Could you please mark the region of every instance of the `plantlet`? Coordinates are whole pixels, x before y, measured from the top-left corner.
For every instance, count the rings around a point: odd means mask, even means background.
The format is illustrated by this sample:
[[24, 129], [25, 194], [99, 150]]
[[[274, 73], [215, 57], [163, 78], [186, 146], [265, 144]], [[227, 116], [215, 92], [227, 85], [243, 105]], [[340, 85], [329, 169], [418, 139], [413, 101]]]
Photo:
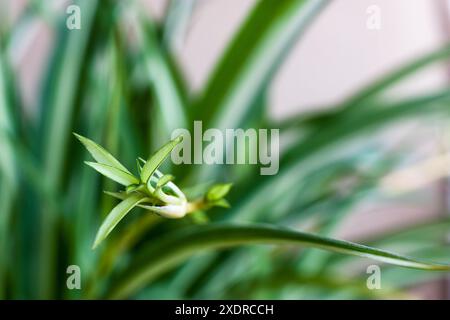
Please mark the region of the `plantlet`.
[[189, 213], [214, 206], [221, 206], [228, 207], [228, 203], [224, 198], [231, 188], [231, 184], [213, 186], [207, 193], [204, 199], [189, 203], [185, 195], [172, 181], [174, 176], [160, 173], [157, 169], [167, 157], [176, 145], [180, 143], [183, 139], [181, 135], [163, 146], [146, 161], [141, 158], [137, 158], [137, 166], [139, 177], [136, 177], [105, 149], [91, 140], [80, 135], [74, 133], [78, 140], [82, 143], [97, 162], [84, 162], [103, 175], [126, 187], [122, 192], [104, 192], [122, 201], [108, 214], [99, 229], [93, 245], [93, 250], [105, 239], [122, 219], [136, 206], [169, 219], [179, 219], [184, 217]]

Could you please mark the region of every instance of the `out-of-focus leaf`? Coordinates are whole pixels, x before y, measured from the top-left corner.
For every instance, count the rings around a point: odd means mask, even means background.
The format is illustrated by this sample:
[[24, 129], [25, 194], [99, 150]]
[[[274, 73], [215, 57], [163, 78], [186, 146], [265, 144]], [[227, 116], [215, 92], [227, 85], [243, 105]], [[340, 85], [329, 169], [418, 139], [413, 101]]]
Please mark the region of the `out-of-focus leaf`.
[[175, 232], [166, 236], [145, 249], [129, 269], [123, 271], [124, 278], [119, 280], [118, 284], [110, 293], [110, 298], [121, 298], [128, 297], [143, 287], [161, 273], [170, 269], [180, 262], [201, 250], [223, 248], [249, 244], [295, 244], [359, 256], [405, 267], [429, 270], [439, 270], [443, 271], [450, 270], [450, 266], [446, 265], [424, 262], [385, 251], [345, 241], [321, 237], [316, 235], [276, 227], [260, 225], [226, 225], [214, 224]]
[[164, 27], [163, 42], [166, 48], [172, 52], [173, 54], [177, 52], [181, 47], [188, 28], [189, 20], [196, 4], [197, 0], [170, 0], [168, 9], [164, 23]]
[[218, 200], [212, 201], [211, 204], [215, 206], [225, 208], [229, 208], [231, 207], [229, 202], [225, 199], [220, 199]]
[[243, 121], [251, 112], [248, 108], [257, 97], [266, 84], [270, 81], [286, 55], [295, 43], [297, 38], [305, 29], [320, 10], [329, 1], [317, 0], [284, 0], [276, 2], [268, 1], [259, 1], [225, 52], [205, 88], [203, 96], [196, 107], [196, 119], [203, 119], [205, 127], [212, 127], [220, 129], [242, 127]]
[[[203, 90], [203, 94], [194, 107], [194, 119], [203, 121], [204, 129], [215, 128], [222, 130], [229, 128], [243, 128], [249, 125], [248, 120], [254, 120], [253, 113], [262, 114], [260, 106], [256, 102], [273, 78], [276, 72], [297, 40], [329, 0], [283, 0], [281, 1], [259, 1], [246, 20], [228, 47]], [[217, 166], [202, 166], [196, 169], [195, 174], [200, 182], [218, 175], [219, 171]], [[224, 147], [226, 153], [230, 148], [231, 140]]]
[[93, 250], [104, 240], [115, 227], [125, 216], [128, 212], [140, 203], [147, 199], [142, 195], [137, 194], [133, 194], [121, 202], [111, 211], [103, 222], [97, 233], [93, 246]]
[[[81, 16], [82, 20], [83, 32], [73, 32], [64, 27], [60, 40], [64, 44], [56, 48], [58, 49], [56, 55], [52, 60], [51, 72], [50, 72], [46, 90], [43, 91], [42, 112], [41, 126], [44, 133], [45, 142], [43, 150], [45, 154], [46, 167], [49, 172], [48, 179], [52, 184], [61, 179], [61, 173], [66, 149], [68, 145], [67, 141], [70, 133], [70, 122], [74, 113], [76, 105], [76, 90], [79, 86], [79, 82], [83, 68], [80, 67], [87, 51], [93, 25], [97, 11], [98, 1], [82, 0], [78, 3], [83, 14]], [[72, 54], [77, 51], [76, 55]]]
[[132, 175], [124, 171], [120, 170], [115, 167], [99, 163], [89, 162], [85, 162], [86, 164], [94, 169], [103, 175], [125, 186], [127, 186], [140, 183], [138, 179]]
[[153, 113], [153, 119], [162, 119], [162, 123], [157, 123], [163, 127], [164, 136], [170, 136], [173, 130], [180, 128], [187, 128], [188, 125], [186, 112], [187, 110], [185, 99], [185, 94], [177, 82], [168, 58], [159, 43], [156, 34], [155, 27], [149, 17], [142, 14], [139, 7], [134, 7], [138, 12], [137, 16], [132, 22], [135, 28], [139, 41], [142, 45], [140, 52], [142, 61], [146, 74], [149, 78], [152, 90], [156, 98], [157, 108]]
[[395, 70], [373, 82], [343, 103], [344, 108], [350, 109], [355, 107], [364, 108], [363, 103], [377, 95], [385, 91], [402, 80], [410, 76], [417, 74], [417, 72], [433, 63], [441, 61], [450, 58], [450, 44], [448, 44], [439, 50], [436, 50], [417, 59]]
[[211, 202], [220, 200], [226, 196], [230, 190], [232, 186], [231, 182], [228, 184], [217, 184], [211, 187], [208, 191], [206, 195], [206, 199]]
[[[39, 104], [40, 117], [38, 126], [40, 130], [39, 139], [34, 138], [34, 142], [39, 142], [36, 146], [43, 161], [46, 180], [52, 190], [59, 190], [64, 179], [64, 170], [68, 147], [70, 134], [73, 130], [71, 126], [77, 106], [77, 101], [80, 97], [81, 80], [84, 69], [82, 66], [86, 64], [92, 49], [89, 44], [95, 44], [95, 37], [102, 33], [100, 29], [93, 29], [99, 19], [98, 0], [79, 0], [77, 4], [82, 12], [81, 16], [82, 32], [70, 30], [65, 26], [66, 16], [60, 20], [60, 32], [56, 40], [57, 45], [52, 56], [50, 67], [42, 88]], [[39, 246], [38, 279], [36, 283], [36, 295], [42, 299], [48, 299], [54, 296], [55, 291], [56, 257], [58, 249], [57, 229], [60, 212], [43, 207], [40, 215]], [[107, 2], [102, 8], [102, 13], [107, 14], [111, 8], [111, 4]]]
[[396, 120], [405, 119], [409, 117], [423, 113], [431, 114], [445, 111], [450, 101], [450, 92], [446, 89], [436, 93], [403, 101], [387, 106], [382, 109], [370, 110], [347, 116], [337, 117], [334, 124], [325, 129], [318, 129], [297, 143], [293, 144], [284, 154], [280, 163], [280, 170], [277, 175], [261, 178], [247, 197], [235, 205], [233, 210], [229, 212], [230, 218], [255, 219], [259, 212], [285, 194], [293, 190], [298, 183], [306, 175], [330, 160], [327, 155], [335, 151], [344, 144], [359, 138], [370, 130], [376, 130], [386, 126]]
[[4, 54], [2, 41], [0, 39], [0, 151], [0, 247], [0, 255], [4, 256], [0, 261], [0, 299], [4, 298], [6, 291], [6, 286], [2, 284], [7, 282], [7, 275], [9, 271], [10, 263], [6, 257], [11, 256], [13, 247], [9, 245], [12, 237], [10, 224], [13, 214], [12, 209], [17, 196], [18, 186], [18, 181], [15, 154], [15, 152], [8, 135], [16, 135], [18, 130], [17, 125], [17, 119], [19, 118], [12, 113], [17, 112], [18, 106], [12, 105], [12, 96], [14, 92], [12, 85], [11, 80], [8, 76], [9, 73], [6, 58]]
[[323, 289], [328, 293], [339, 292], [344, 290], [349, 291], [357, 298], [370, 299], [401, 299], [410, 298], [410, 296], [400, 291], [397, 291], [390, 288], [383, 287], [383, 290], [371, 290], [367, 288], [365, 277], [357, 278], [351, 278], [340, 276], [336, 276], [325, 274], [314, 276], [307, 276], [302, 274], [295, 270], [290, 270], [286, 268], [275, 270], [266, 277], [259, 279], [260, 278], [244, 280], [240, 283], [236, 284], [235, 288], [231, 291], [231, 297], [225, 297], [229, 299], [235, 299], [242, 296], [235, 297], [235, 293], [244, 292], [246, 299], [253, 298], [263, 290], [269, 290], [277, 292], [290, 287], [303, 288], [307, 286]]

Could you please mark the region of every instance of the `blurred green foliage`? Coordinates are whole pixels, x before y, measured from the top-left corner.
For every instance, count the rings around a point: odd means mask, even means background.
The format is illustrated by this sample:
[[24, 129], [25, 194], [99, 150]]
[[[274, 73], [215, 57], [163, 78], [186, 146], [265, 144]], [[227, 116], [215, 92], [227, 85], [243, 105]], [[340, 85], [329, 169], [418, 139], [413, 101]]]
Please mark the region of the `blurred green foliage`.
[[[450, 58], [450, 45], [395, 70], [341, 103], [324, 111], [299, 115], [282, 122], [274, 122], [268, 115], [267, 92], [277, 71], [293, 46], [329, 0], [259, 0], [222, 55], [202, 91], [193, 95], [175, 58], [174, 51], [183, 35], [196, 1], [172, 0], [162, 22], [153, 21], [136, 1], [88, 0], [73, 1], [81, 8], [82, 30], [68, 30], [64, 12], [55, 15], [47, 1], [31, 1], [14, 23], [2, 23], [0, 32], [0, 299], [96, 298], [114, 297], [131, 298], [373, 298], [404, 297], [403, 289], [443, 275], [439, 273], [385, 266], [385, 289], [376, 292], [367, 290], [365, 268], [359, 259], [311, 249], [251, 246], [224, 250], [202, 251], [221, 247], [210, 236], [228, 235], [228, 240], [240, 239], [244, 245], [252, 236], [264, 238], [273, 229], [231, 228], [232, 223], [261, 223], [305, 229], [314, 221], [312, 232], [330, 237], [349, 212], [363, 200], [376, 197], [379, 179], [393, 168], [402, 155], [392, 154], [359, 140], [356, 148], [348, 148], [351, 142], [408, 118], [428, 116], [447, 116], [450, 99], [450, 88], [404, 99], [386, 99], [384, 93], [398, 83], [415, 75], [424, 68]], [[70, 133], [77, 132], [100, 143], [129, 168], [134, 167], [136, 156], [146, 157], [169, 139], [173, 128], [190, 128], [195, 120], [202, 120], [205, 128], [281, 128], [281, 140], [287, 142], [282, 150], [279, 174], [262, 177], [254, 166], [166, 166], [163, 170], [175, 175], [179, 184], [187, 194], [205, 192], [212, 183], [224, 181], [234, 183], [228, 196], [232, 208], [214, 208], [205, 216], [200, 214], [173, 222], [154, 215], [137, 211], [127, 216], [105, 245], [93, 252], [91, 245], [100, 222], [116, 204], [116, 200], [104, 194], [101, 190], [117, 190], [117, 186], [85, 167], [86, 152]], [[13, 61], [25, 33], [32, 32], [35, 21], [44, 21], [56, 37], [30, 113], [26, 111]], [[430, 260], [449, 261], [445, 240], [450, 221], [442, 219], [361, 242]], [[79, 265], [82, 273], [82, 290], [68, 290], [66, 286], [66, 268], [70, 265]], [[335, 187], [335, 183], [351, 177], [354, 182], [344, 193]]]

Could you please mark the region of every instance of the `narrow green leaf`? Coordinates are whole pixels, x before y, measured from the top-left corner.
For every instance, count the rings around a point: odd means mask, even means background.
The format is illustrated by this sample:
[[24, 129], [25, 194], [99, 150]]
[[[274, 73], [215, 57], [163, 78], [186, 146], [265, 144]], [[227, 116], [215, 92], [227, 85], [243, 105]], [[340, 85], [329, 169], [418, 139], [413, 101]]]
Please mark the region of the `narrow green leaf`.
[[[248, 279], [244, 279], [236, 289], [244, 288], [248, 288], [250, 292], [245, 292], [249, 300], [253, 297], [252, 293], [257, 293], [263, 290], [272, 290], [277, 293], [286, 288], [292, 287], [303, 288], [306, 286], [310, 287], [323, 289], [328, 293], [338, 293], [344, 291], [349, 291], [358, 298], [367, 299], [403, 299], [410, 298], [407, 294], [393, 289], [390, 282], [385, 281], [383, 276], [383, 283], [388, 283], [390, 287], [383, 287], [383, 290], [370, 290], [366, 284], [366, 274], [359, 277], [351, 278], [347, 276], [337, 276], [333, 274], [323, 274], [312, 276], [303, 275], [303, 274], [294, 269], [287, 269], [285, 265], [284, 268], [278, 268], [274, 270], [266, 277], [256, 277]], [[418, 271], [416, 270], [407, 270], [410, 271]], [[403, 268], [401, 271], [405, 271]]]
[[[420, 249], [433, 247], [437, 244], [445, 242], [450, 226], [450, 219], [444, 219], [433, 221], [429, 221], [415, 225], [412, 225], [392, 231], [360, 240], [363, 241], [371, 246], [382, 246], [390, 249], [407, 253], [411, 252], [415, 252]], [[348, 257], [335, 255], [328, 261], [332, 264], [336, 264], [340, 265], [348, 261]]]
[[128, 173], [111, 166], [99, 163], [89, 162], [84, 162], [88, 165], [103, 175], [125, 186], [127, 186], [140, 183], [138, 179], [132, 175]]
[[255, 187], [250, 195], [235, 205], [233, 211], [229, 213], [229, 217], [244, 219], [253, 219], [265, 208], [280, 196], [297, 186], [299, 179], [303, 179], [307, 174], [313, 172], [329, 160], [329, 156], [333, 151], [337, 153], [338, 148], [362, 136], [370, 130], [378, 130], [397, 120], [403, 119], [423, 113], [431, 114], [445, 111], [450, 101], [450, 92], [447, 88], [435, 93], [390, 104], [381, 109], [373, 110], [368, 110], [345, 117], [338, 117], [335, 122], [326, 129], [314, 131], [304, 139], [292, 144], [284, 154], [280, 163], [280, 171], [276, 176], [267, 177], [259, 183], [254, 183]]
[[156, 187], [162, 187], [168, 183], [169, 182], [174, 180], [174, 176], [169, 174], [167, 174], [163, 176], [158, 180]]
[[142, 171], [142, 167], [140, 163], [139, 159], [136, 159], [136, 163], [137, 169], [139, 175], [139, 177]]
[[299, 36], [328, 1], [324, 0], [282, 0], [278, 1], [259, 1], [228, 47], [212, 75], [204, 91], [204, 95], [198, 104], [196, 111], [197, 119], [204, 119], [205, 126], [222, 129], [242, 126], [243, 121], [251, 112], [250, 107], [257, 107], [252, 103], [271, 80], [284, 59], [296, 42]]
[[416, 75], [418, 71], [419, 71], [433, 63], [447, 59], [450, 57], [450, 44], [447, 44], [439, 50], [434, 51], [419, 58], [395, 70], [375, 81], [344, 102], [343, 106], [348, 109], [358, 106], [364, 107], [363, 103], [373, 97], [385, 91], [402, 80], [410, 76]]
[[180, 136], [169, 142], [162, 147], [147, 161], [142, 169], [141, 174], [141, 182], [147, 183], [148, 180], [153, 174], [170, 153], [176, 145], [180, 143], [183, 138], [181, 134]]
[[[273, 79], [285, 58], [302, 34], [321, 10], [330, 1], [326, 0], [281, 0], [277, 1], [258, 1], [254, 8], [228, 47], [203, 90], [203, 94], [194, 108], [194, 119], [201, 119], [205, 129], [216, 128], [223, 130], [229, 128], [246, 127], [250, 125], [249, 120], [254, 120], [254, 114], [263, 114], [260, 103], [255, 103]], [[221, 173], [215, 166], [200, 166], [194, 170], [200, 181], [217, 177]], [[223, 147], [227, 152], [231, 146], [229, 142]]]
[[127, 173], [131, 174], [118, 160], [102, 147], [93, 141], [78, 134], [73, 133], [76, 137], [86, 148], [95, 160], [99, 163], [105, 165], [110, 166]]
[[118, 192], [104, 191], [104, 193], [118, 199], [122, 200], [126, 199], [128, 195], [124, 192]]
[[[0, 151], [0, 221], [0, 251], [5, 257], [12, 253], [11, 239], [12, 233], [10, 224], [13, 213], [13, 205], [17, 195], [18, 188], [17, 177], [17, 170], [15, 160], [14, 149], [8, 137], [10, 133], [15, 135], [16, 129], [12, 113], [14, 107], [10, 102], [10, 97], [12, 93], [8, 88], [7, 81], [6, 60], [0, 45]], [[7, 287], [1, 284], [7, 281], [8, 273], [8, 269], [11, 265], [8, 259], [0, 259], [0, 299], [4, 299]]]
[[97, 233], [93, 246], [93, 250], [106, 238], [115, 227], [125, 216], [128, 212], [140, 203], [147, 199], [142, 195], [137, 194], [133, 194], [121, 202], [111, 211], [103, 222]]
[[164, 272], [169, 270], [187, 258], [201, 250], [216, 249], [249, 244], [294, 244], [363, 257], [409, 268], [446, 271], [450, 270], [450, 266], [420, 261], [393, 253], [346, 241], [333, 239], [287, 229], [264, 225], [248, 225], [216, 224], [182, 230], [165, 236], [156, 243], [150, 244], [130, 266], [129, 269], [123, 271], [123, 277], [115, 288], [111, 291], [110, 298], [123, 298], [131, 296], [148, 283]]
[[336, 107], [330, 108], [323, 110], [305, 114], [301, 114], [273, 124], [273, 127], [285, 130], [292, 128], [304, 128], [311, 127], [326, 126], [326, 123], [331, 123], [333, 119], [344, 111], [348, 111], [357, 107], [359, 111], [362, 108], [367, 109], [372, 105], [366, 102], [376, 97], [386, 91], [390, 89], [396, 84], [410, 76], [414, 76], [419, 71], [435, 63], [450, 58], [450, 43], [439, 50], [432, 52], [412, 61], [405, 65], [383, 76], [360, 90], [355, 94]]
[[197, 0], [171, 0], [168, 7], [167, 14], [165, 18], [163, 32], [163, 44], [172, 54], [176, 54], [182, 46], [189, 27], [189, 21], [196, 4]]
[[161, 47], [157, 34], [156, 27], [147, 14], [145, 16], [141, 13], [140, 9], [137, 5], [136, 9], [138, 13], [137, 17], [130, 22], [135, 25], [140, 46], [140, 50], [144, 73], [149, 79], [152, 91], [156, 99], [158, 119], [161, 119], [161, 123], [156, 123], [163, 126], [162, 133], [170, 135], [173, 130], [180, 128], [187, 128], [188, 125], [186, 112], [188, 109], [186, 106], [186, 94], [180, 84], [178, 83], [169, 58], [166, 53]]
[[231, 182], [228, 184], [217, 184], [215, 185], [207, 192], [206, 197], [208, 201], [212, 202], [217, 201], [225, 197], [229, 192], [232, 186]]
[[126, 189], [126, 193], [128, 194], [133, 192], [137, 190], [139, 186], [138, 184], [130, 184], [132, 185], [128, 185]]

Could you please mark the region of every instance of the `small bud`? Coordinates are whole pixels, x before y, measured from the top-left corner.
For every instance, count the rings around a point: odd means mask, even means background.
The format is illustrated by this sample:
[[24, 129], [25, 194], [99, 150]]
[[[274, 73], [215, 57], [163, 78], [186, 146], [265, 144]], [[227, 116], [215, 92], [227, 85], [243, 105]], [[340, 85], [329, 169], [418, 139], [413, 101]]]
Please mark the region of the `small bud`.
[[232, 186], [232, 184], [219, 184], [215, 185], [208, 191], [206, 195], [206, 199], [210, 202], [214, 202], [219, 200], [225, 197], [229, 192]]

